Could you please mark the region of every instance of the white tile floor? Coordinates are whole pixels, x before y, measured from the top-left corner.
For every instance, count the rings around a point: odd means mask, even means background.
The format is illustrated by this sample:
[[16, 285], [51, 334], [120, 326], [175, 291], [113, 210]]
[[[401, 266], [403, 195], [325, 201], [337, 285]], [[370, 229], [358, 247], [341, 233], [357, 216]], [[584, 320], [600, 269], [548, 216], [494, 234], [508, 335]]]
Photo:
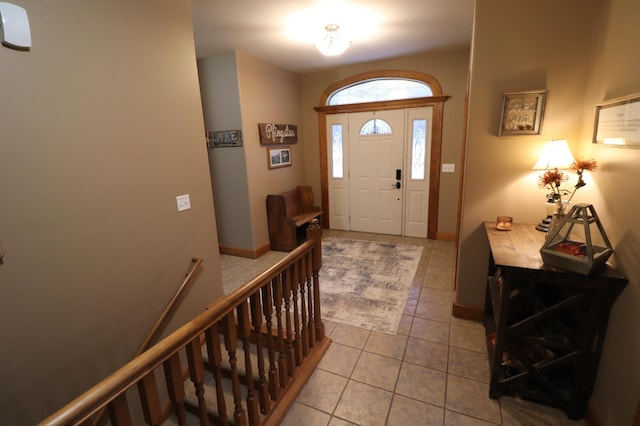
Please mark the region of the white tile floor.
[[[584, 421], [569, 421], [562, 411], [505, 396], [496, 401], [488, 398], [489, 371], [484, 331], [482, 324], [453, 318], [450, 313], [452, 301], [455, 246], [448, 242], [358, 233], [349, 233], [324, 230], [324, 237], [329, 236], [424, 245], [423, 254], [397, 335], [388, 335], [350, 326], [325, 321], [326, 334], [334, 341], [282, 423], [289, 426], [388, 425], [460, 425], [465, 426], [498, 425], [587, 425]], [[225, 290], [227, 294], [287, 254], [278, 252], [270, 252], [256, 260], [222, 255], [222, 268]]]

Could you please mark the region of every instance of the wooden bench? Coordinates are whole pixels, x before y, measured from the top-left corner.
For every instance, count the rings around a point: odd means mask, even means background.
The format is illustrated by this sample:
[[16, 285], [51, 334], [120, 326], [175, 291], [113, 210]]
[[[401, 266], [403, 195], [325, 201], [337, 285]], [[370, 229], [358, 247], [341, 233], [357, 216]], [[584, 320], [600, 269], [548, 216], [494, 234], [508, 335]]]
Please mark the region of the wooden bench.
[[298, 186], [294, 189], [280, 194], [268, 195], [266, 201], [267, 205], [268, 225], [271, 250], [284, 251], [290, 251], [294, 249], [306, 239], [306, 228], [308, 223], [314, 219], [321, 217], [322, 213], [321, 209], [313, 204], [313, 195], [311, 186]]

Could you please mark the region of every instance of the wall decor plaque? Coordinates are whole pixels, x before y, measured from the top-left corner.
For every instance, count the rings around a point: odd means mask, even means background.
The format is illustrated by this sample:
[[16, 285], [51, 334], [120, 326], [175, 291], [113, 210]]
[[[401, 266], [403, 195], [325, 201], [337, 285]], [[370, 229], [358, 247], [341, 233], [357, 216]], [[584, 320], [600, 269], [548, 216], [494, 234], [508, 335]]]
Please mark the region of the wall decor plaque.
[[207, 131], [207, 148], [225, 147], [229, 147], [242, 146], [242, 130], [225, 130], [223, 131]]
[[297, 125], [287, 124], [259, 123], [258, 125], [259, 129], [260, 145], [267, 146], [267, 145], [286, 144], [288, 145], [297, 143]]
[[504, 94], [499, 135], [499, 136], [516, 135], [536, 135], [540, 133], [545, 104], [547, 90], [534, 90], [530, 91], [507, 92]]
[[593, 143], [617, 146], [629, 146], [640, 147], [640, 94], [636, 94], [611, 100], [596, 106]]

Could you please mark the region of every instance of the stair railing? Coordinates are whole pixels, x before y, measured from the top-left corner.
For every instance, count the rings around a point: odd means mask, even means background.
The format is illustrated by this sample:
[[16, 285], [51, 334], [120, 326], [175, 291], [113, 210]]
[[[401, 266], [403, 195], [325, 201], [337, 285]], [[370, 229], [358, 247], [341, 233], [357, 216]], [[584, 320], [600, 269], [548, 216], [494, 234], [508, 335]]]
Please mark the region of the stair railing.
[[163, 324], [169, 314], [173, 309], [178, 300], [197, 269], [202, 263], [203, 259], [194, 257], [192, 260], [192, 265], [189, 271], [186, 275], [182, 283], [159, 317], [158, 319], [140, 346], [135, 356], [138, 356], [148, 348], [151, 342], [156, 336], [160, 328]]
[[201, 424], [242, 425], [277, 425], [282, 419], [327, 349], [331, 341], [325, 335], [321, 315], [319, 284], [319, 271], [321, 267], [321, 228], [316, 220], [308, 226], [306, 241], [275, 265], [231, 294], [218, 300], [201, 314], [141, 354], [101, 382], [40, 423], [44, 425], [92, 425], [96, 414], [106, 407], [112, 425], [140, 424], [142, 417], [148, 425], [160, 425], [172, 418], [172, 424], [185, 425], [187, 416], [196, 416]]

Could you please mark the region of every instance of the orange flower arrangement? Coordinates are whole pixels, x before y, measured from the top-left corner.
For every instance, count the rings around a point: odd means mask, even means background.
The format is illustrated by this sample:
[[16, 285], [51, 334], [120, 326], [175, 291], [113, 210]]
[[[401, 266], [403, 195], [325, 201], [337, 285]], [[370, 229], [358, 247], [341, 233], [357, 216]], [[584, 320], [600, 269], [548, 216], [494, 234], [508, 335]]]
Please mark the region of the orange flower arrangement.
[[538, 186], [542, 188], [549, 188], [552, 192], [547, 195], [547, 202], [561, 202], [561, 196], [569, 192], [560, 188], [561, 184], [569, 178], [561, 171], [557, 168], [545, 171], [542, 175], [539, 176], [538, 182]]
[[586, 185], [583, 179], [583, 173], [585, 170], [590, 171], [595, 171], [597, 167], [597, 163], [594, 159], [588, 160], [581, 160], [583, 159], [572, 162], [571, 169], [575, 171], [578, 175], [578, 181], [575, 186], [575, 188], [571, 197], [572, 197], [576, 190], [581, 187]]
[[557, 169], [549, 170], [539, 176], [538, 185], [542, 188], [549, 188], [552, 192], [547, 195], [548, 202], [554, 202], [559, 204], [560, 211], [562, 208], [562, 195], [570, 195], [566, 203], [569, 203], [578, 189], [586, 185], [583, 179], [583, 174], [585, 170], [590, 171], [595, 171], [597, 167], [597, 163], [594, 159], [586, 160], [579, 159], [573, 162], [570, 168], [576, 172], [578, 176], [578, 180], [572, 192], [560, 188], [561, 184], [569, 178], [565, 173]]

